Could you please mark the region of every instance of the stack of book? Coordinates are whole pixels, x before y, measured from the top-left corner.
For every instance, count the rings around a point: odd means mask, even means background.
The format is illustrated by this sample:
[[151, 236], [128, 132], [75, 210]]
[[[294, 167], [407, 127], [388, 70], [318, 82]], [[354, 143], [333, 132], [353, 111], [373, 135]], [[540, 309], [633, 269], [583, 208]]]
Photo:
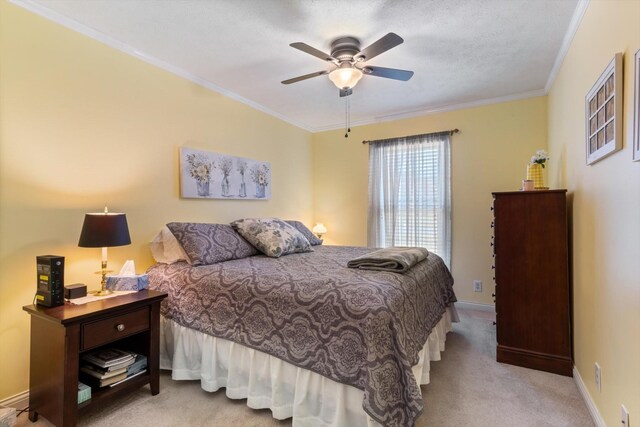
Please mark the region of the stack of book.
[[99, 388], [109, 386], [114, 386], [146, 371], [147, 361], [145, 356], [113, 348], [99, 350], [83, 355], [81, 359], [83, 363], [80, 369], [80, 377], [82, 381], [94, 388]]

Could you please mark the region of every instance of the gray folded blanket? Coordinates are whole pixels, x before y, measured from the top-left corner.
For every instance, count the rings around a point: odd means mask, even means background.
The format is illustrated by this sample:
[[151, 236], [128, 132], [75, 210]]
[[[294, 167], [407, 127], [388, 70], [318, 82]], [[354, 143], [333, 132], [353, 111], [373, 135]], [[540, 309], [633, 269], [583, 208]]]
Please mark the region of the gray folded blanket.
[[426, 259], [429, 253], [427, 249], [419, 247], [390, 247], [377, 250], [356, 258], [347, 262], [347, 267], [352, 268], [357, 268], [361, 269], [404, 273], [418, 263]]

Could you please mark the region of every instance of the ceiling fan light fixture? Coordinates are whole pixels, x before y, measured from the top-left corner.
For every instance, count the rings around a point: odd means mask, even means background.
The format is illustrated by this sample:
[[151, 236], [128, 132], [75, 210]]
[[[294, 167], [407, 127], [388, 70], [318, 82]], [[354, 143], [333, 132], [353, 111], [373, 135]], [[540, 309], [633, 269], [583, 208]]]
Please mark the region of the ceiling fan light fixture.
[[349, 88], [350, 89], [354, 87], [362, 77], [363, 73], [360, 69], [350, 66], [350, 64], [346, 64], [347, 66], [342, 66], [334, 70], [329, 73], [329, 79], [333, 82], [335, 86], [341, 89]]

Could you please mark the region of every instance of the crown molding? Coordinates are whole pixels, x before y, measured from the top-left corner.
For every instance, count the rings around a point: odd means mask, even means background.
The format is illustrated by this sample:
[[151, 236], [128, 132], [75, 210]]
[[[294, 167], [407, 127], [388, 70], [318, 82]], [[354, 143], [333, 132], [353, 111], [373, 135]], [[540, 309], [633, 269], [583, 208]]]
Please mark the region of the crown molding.
[[588, 7], [590, 0], [579, 0], [569, 25], [562, 42], [560, 49], [558, 53], [544, 89], [546, 95], [548, 94], [558, 74], [575, 35], [579, 27], [583, 17]]
[[[351, 122], [351, 127], [375, 124], [384, 122], [430, 115], [482, 106], [542, 96], [546, 96], [546, 92], [542, 89], [515, 94], [492, 98], [458, 103], [407, 111], [383, 116], [379, 116], [372, 119], [360, 120]], [[344, 122], [318, 127], [313, 127], [311, 131], [314, 133], [340, 129], [345, 127]]]
[[140, 51], [125, 43], [119, 41], [103, 33], [40, 5], [29, 0], [8, 0], [13, 4], [91, 38], [118, 50], [171, 73], [239, 102], [297, 127], [307, 131], [312, 132], [311, 128], [304, 124], [292, 120], [255, 102], [245, 98], [233, 92], [216, 85], [207, 80], [178, 67], [161, 60], [153, 56]]

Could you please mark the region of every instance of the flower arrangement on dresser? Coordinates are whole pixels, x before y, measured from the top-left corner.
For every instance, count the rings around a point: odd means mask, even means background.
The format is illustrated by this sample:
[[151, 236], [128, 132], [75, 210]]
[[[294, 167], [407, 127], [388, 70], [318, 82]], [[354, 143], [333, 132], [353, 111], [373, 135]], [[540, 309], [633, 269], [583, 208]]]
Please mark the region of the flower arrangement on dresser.
[[545, 166], [546, 161], [550, 158], [545, 150], [537, 150], [534, 156], [532, 156], [529, 163], [527, 167], [527, 180], [533, 181], [534, 189], [549, 189], [545, 185], [544, 175], [542, 170]]

